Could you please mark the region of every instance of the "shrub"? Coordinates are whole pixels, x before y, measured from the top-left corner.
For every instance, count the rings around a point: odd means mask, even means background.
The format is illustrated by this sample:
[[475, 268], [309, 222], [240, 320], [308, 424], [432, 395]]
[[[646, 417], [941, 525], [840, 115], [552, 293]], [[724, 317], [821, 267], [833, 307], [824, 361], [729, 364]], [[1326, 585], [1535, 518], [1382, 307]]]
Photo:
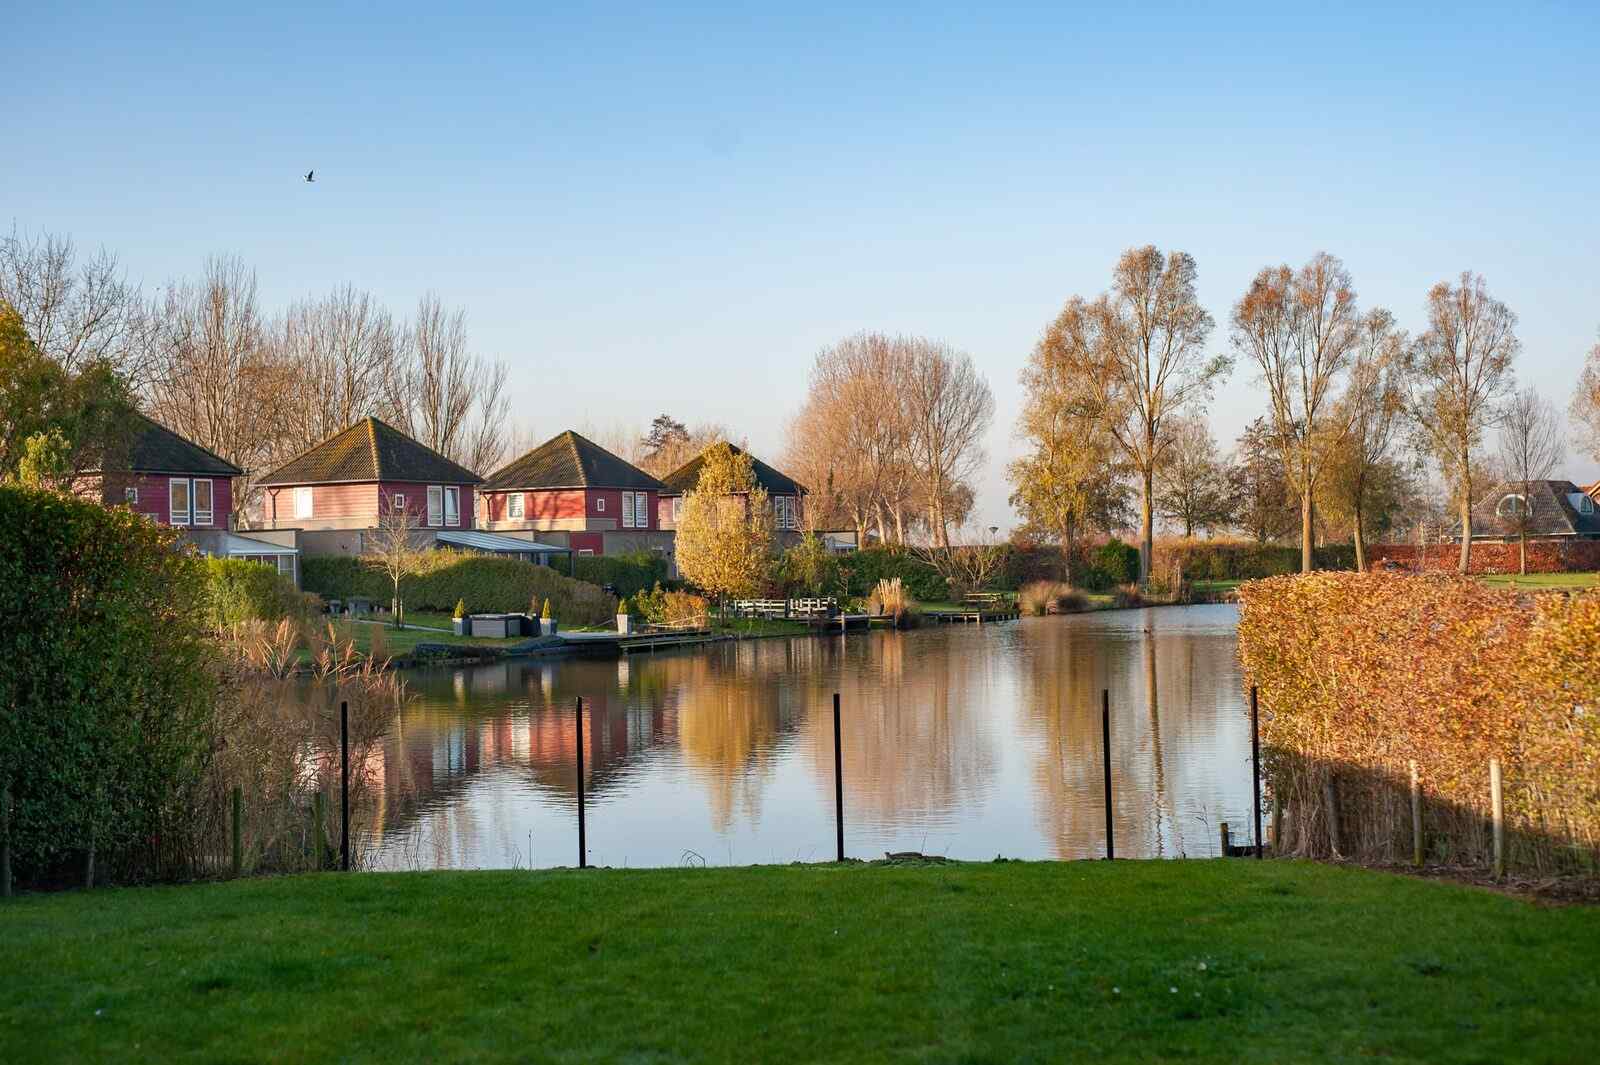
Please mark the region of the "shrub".
[[1136, 583], [1128, 583], [1117, 588], [1114, 593], [1113, 601], [1115, 608], [1139, 608], [1145, 606], [1146, 602]]
[[941, 601], [949, 597], [950, 591], [947, 583], [934, 567], [905, 551], [886, 547], [875, 547], [840, 557], [840, 565], [847, 579], [846, 597], [866, 597], [882, 579], [900, 578], [911, 596], [920, 602]]
[[659, 581], [651, 591], [639, 593], [635, 600], [638, 611], [648, 623], [660, 625], [683, 625], [704, 618], [707, 608], [707, 600], [682, 590], [664, 590]]
[[613, 586], [620, 597], [627, 597], [648, 589], [668, 576], [668, 563], [664, 557], [649, 551], [638, 551], [616, 556], [578, 556], [574, 561], [574, 576], [579, 580], [599, 586]]
[[841, 567], [838, 557], [831, 555], [820, 538], [808, 531], [799, 543], [785, 551], [777, 569], [778, 578], [785, 594], [792, 597], [823, 596], [838, 591]]
[[464, 599], [458, 599], [452, 615], [453, 619], [460, 620], [465, 618], [467, 614], [466, 604]]
[[11, 793], [10, 842], [18, 879], [36, 879], [92, 850], [100, 876], [150, 870], [161, 857], [150, 845], [181, 829], [190, 814], [183, 801], [212, 745], [210, 719], [215, 691], [205, 564], [178, 544], [177, 531], [153, 524], [124, 508], [109, 508], [51, 492], [0, 486], [0, 705], [0, 787]]
[[[1574, 846], [1593, 850], [1600, 842], [1600, 788], [1595, 784], [1600, 737], [1600, 672], [1595, 669], [1595, 648], [1600, 646], [1600, 593], [1525, 597], [1462, 578], [1375, 573], [1317, 573], [1252, 582], [1241, 587], [1240, 654], [1250, 681], [1260, 687], [1265, 770], [1273, 793], [1286, 808], [1280, 846], [1297, 854], [1322, 857], [1332, 852], [1328, 818], [1334, 816], [1344, 856], [1388, 862], [1411, 854], [1409, 789], [1410, 765], [1416, 762], [1427, 799], [1426, 832], [1432, 854], [1458, 862], [1488, 860], [1489, 758], [1502, 759], [1510, 864], [1548, 872], [1574, 864]], [[1327, 805], [1325, 785], [1334, 783], [1335, 813]]]
[[1089, 602], [1083, 593], [1060, 581], [1035, 581], [1023, 586], [1018, 592], [1018, 607], [1021, 613], [1032, 616], [1075, 612], [1085, 610]]
[[915, 601], [908, 593], [901, 578], [882, 578], [867, 600], [868, 613], [892, 617], [898, 625], [915, 606]]
[[207, 558], [202, 561], [205, 583], [205, 601], [210, 624], [220, 628], [247, 621], [277, 622], [285, 618], [300, 619], [311, 613], [306, 597], [273, 567], [262, 563], [230, 558]]
[[[544, 598], [548, 607], [567, 625], [591, 625], [605, 623], [615, 612], [615, 599], [592, 584], [561, 575], [553, 569], [522, 560], [496, 556], [437, 551], [425, 553], [419, 572], [405, 579], [401, 588], [409, 609], [450, 613], [458, 601], [470, 602], [475, 610], [491, 613], [520, 612], [535, 596]], [[329, 556], [302, 559], [304, 587], [328, 597], [364, 596], [383, 603], [390, 595], [386, 577], [352, 556]]]
[[[1178, 566], [1185, 580], [1246, 580], [1298, 573], [1302, 564], [1300, 545], [1262, 544], [1251, 541], [1214, 541], [1177, 539], [1158, 541], [1153, 550], [1152, 571], [1165, 574]], [[1326, 570], [1351, 570], [1354, 566], [1353, 544], [1334, 544], [1315, 548], [1313, 559], [1316, 568]]]
[[1139, 578], [1140, 555], [1137, 548], [1113, 537], [1098, 548], [1092, 556], [1093, 575], [1106, 587], [1136, 582]]

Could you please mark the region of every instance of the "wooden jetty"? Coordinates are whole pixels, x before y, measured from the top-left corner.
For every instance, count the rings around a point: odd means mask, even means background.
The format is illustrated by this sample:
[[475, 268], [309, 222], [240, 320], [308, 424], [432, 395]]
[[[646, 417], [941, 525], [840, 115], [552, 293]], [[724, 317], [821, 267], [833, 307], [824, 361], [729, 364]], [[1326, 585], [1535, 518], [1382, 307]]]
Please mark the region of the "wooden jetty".
[[731, 635], [714, 633], [706, 628], [632, 633], [604, 632], [558, 632], [570, 649], [580, 654], [602, 657], [610, 657], [703, 645], [731, 640]]
[[923, 616], [928, 621], [940, 624], [980, 624], [1020, 619], [1020, 611], [1013, 607], [964, 607], [954, 609], [925, 611]]

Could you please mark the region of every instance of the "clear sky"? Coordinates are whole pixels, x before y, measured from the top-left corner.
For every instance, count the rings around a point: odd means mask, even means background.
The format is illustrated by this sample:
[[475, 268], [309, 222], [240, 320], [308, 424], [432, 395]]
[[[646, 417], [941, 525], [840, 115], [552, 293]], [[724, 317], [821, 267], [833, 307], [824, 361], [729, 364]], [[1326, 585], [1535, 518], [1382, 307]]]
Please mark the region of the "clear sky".
[[[1346, 260], [1365, 306], [1385, 305], [1418, 331], [1427, 286], [1471, 267], [1521, 316], [1521, 376], [1564, 408], [1599, 323], [1600, 5], [1446, 4], [1416, 10], [1170, 7], [822, 7], [786, 14], [678, 5], [589, 13], [572, 6], [322, 5], [229, 12], [216, 5], [33, 5], [6, 15], [0, 221], [111, 248], [146, 287], [199, 270], [208, 253], [233, 252], [255, 266], [268, 308], [349, 281], [405, 314], [426, 290], [467, 309], [474, 346], [511, 362], [517, 417], [542, 438], [568, 427], [646, 422], [657, 413], [727, 424], [760, 454], [776, 454], [818, 348], [862, 328], [930, 335], [970, 351], [989, 378], [999, 405], [979, 501], [987, 522], [1010, 525], [1002, 462], [1016, 451], [1017, 374], [1044, 325], [1071, 293], [1098, 293], [1123, 248], [1148, 242], [1193, 253], [1221, 350], [1230, 308], [1259, 267], [1328, 250]], [[1213, 424], [1225, 445], [1264, 405], [1251, 373], [1241, 367], [1213, 404]], [[1595, 464], [1573, 459], [1568, 474], [1591, 476]]]

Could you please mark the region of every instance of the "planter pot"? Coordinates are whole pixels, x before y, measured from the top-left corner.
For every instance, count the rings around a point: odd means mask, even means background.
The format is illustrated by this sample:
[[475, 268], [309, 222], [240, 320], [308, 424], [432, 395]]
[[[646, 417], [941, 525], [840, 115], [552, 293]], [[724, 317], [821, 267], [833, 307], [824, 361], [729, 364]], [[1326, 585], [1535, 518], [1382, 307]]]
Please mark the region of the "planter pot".
[[470, 618], [454, 618], [452, 623], [453, 625], [453, 631], [456, 636], [471, 636], [471, 623]]
[[557, 624], [555, 619], [548, 619], [540, 618], [540, 630], [542, 635], [547, 636], [556, 634], [557, 628]]
[[616, 614], [617, 632], [620, 634], [631, 634], [633, 630], [631, 615], [625, 614]]

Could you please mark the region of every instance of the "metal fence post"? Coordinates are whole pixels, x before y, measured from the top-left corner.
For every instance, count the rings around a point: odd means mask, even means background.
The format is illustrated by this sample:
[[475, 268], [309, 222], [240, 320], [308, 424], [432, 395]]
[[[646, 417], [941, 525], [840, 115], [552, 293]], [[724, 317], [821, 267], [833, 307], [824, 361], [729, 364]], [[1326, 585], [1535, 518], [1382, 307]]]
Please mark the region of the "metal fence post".
[[1253, 808], [1255, 840], [1254, 857], [1258, 860], [1263, 858], [1261, 801], [1258, 690], [1257, 686], [1252, 685], [1250, 693], [1250, 704], [1252, 739]]
[[1503, 877], [1505, 872], [1503, 782], [1501, 761], [1495, 756], [1489, 762], [1493, 826], [1493, 875], [1497, 880]]
[[347, 872], [350, 868], [349, 832], [349, 748], [348, 725], [348, 702], [342, 701], [340, 705], [341, 777], [341, 869]]
[[236, 878], [242, 874], [243, 849], [242, 838], [242, 786], [235, 785], [232, 790], [231, 799], [231, 817], [232, 839], [231, 870], [232, 876]]
[[841, 862], [845, 861], [842, 773], [842, 755], [840, 694], [836, 692], [833, 697], [833, 718], [836, 824], [837, 861]]
[[1114, 859], [1114, 844], [1112, 778], [1110, 744], [1109, 689], [1102, 689], [1103, 768], [1104, 782], [1104, 802], [1106, 837], [1106, 856], [1108, 860]]
[[583, 702], [581, 695], [575, 702], [576, 728], [577, 806], [578, 824], [579, 868], [586, 868], [586, 842], [584, 776], [585, 764]]

